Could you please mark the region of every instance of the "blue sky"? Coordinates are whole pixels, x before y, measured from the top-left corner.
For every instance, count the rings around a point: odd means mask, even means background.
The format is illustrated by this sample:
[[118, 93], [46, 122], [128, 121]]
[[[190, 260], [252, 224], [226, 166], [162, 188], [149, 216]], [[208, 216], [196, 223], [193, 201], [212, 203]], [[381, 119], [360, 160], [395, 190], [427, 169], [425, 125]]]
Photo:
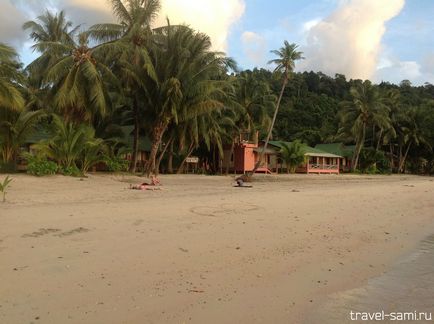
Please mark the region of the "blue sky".
[[[297, 63], [297, 71], [310, 70], [321, 71], [332, 76], [336, 73], [343, 73], [349, 78], [367, 78], [379, 82], [383, 80], [397, 83], [406, 78], [415, 84], [434, 83], [434, 18], [434, 0], [428, 0], [228, 0], [161, 0], [163, 9], [159, 22], [163, 22], [166, 15], [170, 17], [172, 24], [184, 22], [210, 35], [217, 50], [226, 50], [230, 56], [234, 57], [242, 68], [252, 68], [256, 66], [268, 68], [267, 62], [271, 57], [270, 50], [279, 48], [285, 39], [292, 43], [298, 44], [306, 59]], [[10, 43], [18, 49], [24, 62], [29, 62], [32, 58], [27, 37], [20, 27], [25, 20], [32, 19], [47, 6], [55, 10], [65, 9], [70, 19], [77, 23], [84, 23], [88, 26], [94, 23], [113, 19], [106, 0], [0, 0], [0, 41]]]

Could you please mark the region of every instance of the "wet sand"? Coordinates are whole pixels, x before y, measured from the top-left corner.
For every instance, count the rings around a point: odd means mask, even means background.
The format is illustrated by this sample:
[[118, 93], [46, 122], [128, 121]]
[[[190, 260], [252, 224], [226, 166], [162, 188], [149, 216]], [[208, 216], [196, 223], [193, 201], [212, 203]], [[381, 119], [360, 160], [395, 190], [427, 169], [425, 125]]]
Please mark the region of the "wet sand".
[[232, 177], [184, 176], [162, 176], [163, 191], [139, 191], [127, 189], [130, 183], [140, 183], [144, 179], [128, 176], [95, 175], [83, 180], [61, 176], [38, 178], [16, 175], [6, 204], [0, 204], [0, 323], [305, 323], [321, 310], [323, 323], [342, 323], [347, 319], [328, 310], [348, 307], [346, 298], [335, 297], [357, 289], [368, 289], [370, 282], [392, 271], [397, 263], [418, 248], [419, 241], [434, 232], [434, 182], [432, 178], [407, 176], [357, 176], [307, 175], [258, 176], [252, 188], [233, 188]]
[[407, 323], [415, 322], [420, 323], [434, 323], [434, 234], [422, 241], [416, 250], [410, 253], [398, 261], [382, 275], [372, 279], [364, 286], [336, 293], [328, 297], [326, 302], [321, 305], [310, 314], [306, 314], [305, 323], [352, 323], [356, 320], [362, 322], [363, 317], [368, 318], [377, 312], [383, 323], [393, 323], [397, 321]]

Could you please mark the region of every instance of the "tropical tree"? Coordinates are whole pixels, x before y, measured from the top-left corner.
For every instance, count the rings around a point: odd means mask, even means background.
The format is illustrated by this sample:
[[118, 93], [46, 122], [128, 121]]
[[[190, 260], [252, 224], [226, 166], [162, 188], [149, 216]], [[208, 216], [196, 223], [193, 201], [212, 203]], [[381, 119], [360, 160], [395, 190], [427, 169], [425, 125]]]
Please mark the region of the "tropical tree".
[[15, 163], [18, 157], [19, 149], [25, 142], [35, 131], [35, 127], [43, 114], [42, 111], [29, 112], [29, 111], [14, 112], [8, 111], [10, 112], [0, 112], [0, 156], [5, 163]]
[[289, 80], [290, 76], [294, 69], [296, 60], [303, 59], [302, 52], [297, 51], [298, 45], [292, 44], [285, 40], [284, 42], [284, 46], [277, 50], [270, 51], [278, 57], [270, 61], [267, 63], [276, 65], [274, 72], [282, 73], [282, 85], [273, 116], [267, 135], [264, 145], [261, 151], [260, 156], [252, 172], [253, 175], [261, 164], [266, 149], [270, 140], [281, 102], [284, 92]]
[[135, 173], [136, 169], [139, 141], [139, 136], [140, 128], [144, 126], [144, 96], [145, 94], [143, 80], [146, 76], [156, 80], [154, 67], [149, 56], [149, 50], [153, 43], [153, 37], [151, 25], [160, 10], [160, 2], [157, 0], [109, 0], [114, 14], [118, 20], [118, 23], [102, 24], [98, 24], [91, 27], [88, 34], [95, 40], [101, 42], [115, 42], [121, 45], [117, 50], [113, 51], [107, 58], [113, 62], [112, 68], [122, 83], [128, 104], [132, 106], [134, 128], [133, 135], [133, 153], [130, 171]]
[[62, 48], [68, 54], [59, 58], [50, 68], [45, 81], [52, 84], [52, 90], [55, 94], [54, 99], [56, 108], [67, 120], [78, 122], [91, 121], [97, 116], [104, 116], [111, 105], [111, 101], [108, 90], [108, 84], [113, 87], [121, 88], [116, 77], [108, 66], [104, 64], [104, 58], [107, 51], [111, 49], [112, 44], [103, 44], [92, 48], [88, 46], [89, 39], [87, 32], [83, 32], [77, 35], [77, 42], [70, 45], [59, 44], [55, 43], [47, 44], [50, 49]]
[[21, 87], [24, 77], [21, 72], [20, 65], [17, 61], [17, 53], [13, 48], [3, 43], [0, 43], [0, 110], [13, 110], [18, 111], [23, 109], [25, 102], [21, 91]]
[[99, 160], [94, 156], [97, 155], [96, 150], [101, 149], [101, 140], [95, 139], [94, 135], [95, 133], [91, 126], [84, 124], [76, 125], [72, 122], [64, 121], [59, 115], [53, 115], [52, 132], [52, 138], [41, 142], [36, 146], [40, 153], [55, 161], [64, 171], [73, 168], [77, 168], [77, 164], [82, 166], [82, 170], [85, 171], [91, 166]]
[[169, 24], [167, 26], [154, 30], [158, 46], [154, 47], [152, 53], [153, 64], [156, 74], [156, 79], [148, 77], [145, 82], [146, 99], [145, 103], [150, 122], [150, 135], [152, 142], [151, 150], [146, 170], [147, 175], [155, 171], [157, 153], [163, 137], [171, 123], [178, 125], [181, 119], [186, 120], [190, 114], [199, 114], [210, 110], [224, 108], [226, 82], [217, 78], [226, 72], [226, 67], [233, 65], [231, 60], [225, 57], [223, 53], [212, 52], [210, 39], [207, 35], [198, 33], [186, 26], [173, 26]]
[[59, 58], [66, 55], [65, 48], [59, 47], [54, 50], [51, 44], [62, 44], [68, 46], [73, 46], [74, 42], [74, 38], [80, 26], [73, 27], [73, 23], [67, 19], [64, 11], [53, 13], [47, 10], [45, 13], [39, 16], [34, 20], [25, 22], [23, 25], [23, 29], [30, 32], [29, 36], [34, 41], [34, 45], [31, 46], [32, 50], [42, 54], [26, 67], [26, 69], [30, 74], [32, 80], [36, 88], [46, 89], [47, 85], [43, 86], [42, 82], [47, 71], [55, 62]]
[[301, 165], [305, 160], [303, 149], [303, 145], [298, 139], [290, 143], [281, 143], [281, 148], [279, 152], [280, 156], [286, 165], [287, 173], [294, 173], [297, 167]]
[[360, 153], [365, 143], [367, 128], [370, 125], [379, 125], [382, 129], [389, 127], [390, 123], [389, 114], [389, 109], [385, 104], [377, 87], [372, 85], [370, 81], [367, 80], [363, 82], [359, 81], [350, 89], [351, 100], [342, 101], [341, 106], [342, 108], [340, 114], [342, 127], [340, 131], [342, 133], [350, 133], [356, 141], [356, 147], [354, 152], [352, 169], [357, 170]]

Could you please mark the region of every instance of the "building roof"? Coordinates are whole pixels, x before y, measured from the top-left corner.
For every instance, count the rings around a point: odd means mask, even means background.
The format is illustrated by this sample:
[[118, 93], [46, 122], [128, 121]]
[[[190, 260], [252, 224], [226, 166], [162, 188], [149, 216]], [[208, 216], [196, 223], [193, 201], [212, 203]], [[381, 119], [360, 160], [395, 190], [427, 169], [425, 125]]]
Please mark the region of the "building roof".
[[338, 155], [345, 157], [350, 157], [353, 155], [354, 149], [355, 146], [346, 146], [342, 143], [331, 143], [327, 144], [318, 144], [314, 147], [322, 151]]
[[[301, 149], [306, 156], [312, 156], [327, 157], [336, 158], [343, 157], [340, 155], [327, 152], [326, 152], [317, 148], [314, 148], [302, 143], [302, 145]], [[293, 142], [277, 141], [270, 141], [269, 144], [280, 149], [281, 149], [283, 145], [281, 144], [285, 144], [289, 145]]]

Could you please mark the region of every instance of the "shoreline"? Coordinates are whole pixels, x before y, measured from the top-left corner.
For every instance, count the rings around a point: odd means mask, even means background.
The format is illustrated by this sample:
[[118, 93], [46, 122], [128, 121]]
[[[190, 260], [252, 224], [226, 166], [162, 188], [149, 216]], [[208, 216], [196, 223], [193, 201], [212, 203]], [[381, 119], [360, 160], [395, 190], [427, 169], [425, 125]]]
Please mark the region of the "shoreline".
[[280, 175], [270, 180], [269, 176], [259, 177], [250, 189], [232, 188], [231, 177], [217, 177], [190, 175], [161, 176], [163, 191], [136, 191], [126, 189], [129, 183], [137, 183], [144, 178], [128, 176], [92, 175], [84, 180], [59, 176], [38, 179], [20, 174], [15, 180], [8, 196], [8, 202], [0, 209], [0, 258], [6, 261], [0, 265], [0, 274], [5, 282], [0, 291], [3, 319], [10, 323], [28, 321], [38, 316], [43, 320], [54, 322], [114, 323], [118, 322], [141, 323], [144, 319], [152, 323], [179, 322], [259, 323], [264, 321], [301, 323], [304, 316], [334, 292], [362, 286], [371, 278], [378, 277], [405, 254], [413, 250], [424, 236], [434, 233], [433, 203], [434, 183], [432, 178], [416, 176], [357, 176]]

